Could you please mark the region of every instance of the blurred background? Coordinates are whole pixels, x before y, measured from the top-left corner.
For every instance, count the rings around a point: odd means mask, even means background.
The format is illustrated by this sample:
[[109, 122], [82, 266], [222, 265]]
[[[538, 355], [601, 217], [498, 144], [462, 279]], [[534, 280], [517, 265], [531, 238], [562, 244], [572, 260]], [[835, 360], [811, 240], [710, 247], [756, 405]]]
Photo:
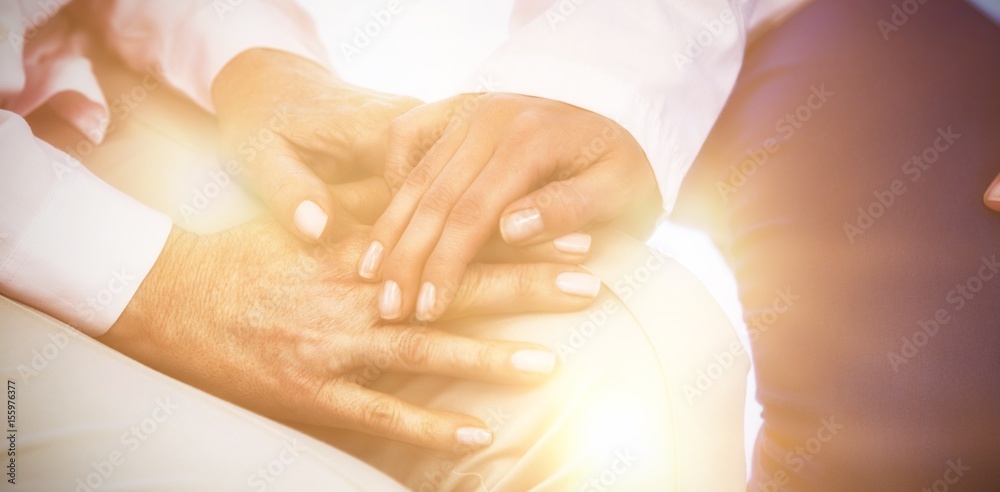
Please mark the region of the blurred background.
[[[444, 98], [457, 93], [469, 76], [508, 37], [510, 14], [515, 0], [495, 0], [488, 2], [468, 2], [456, 0], [416, 0], [412, 1], [366, 0], [337, 1], [323, 0], [298, 0], [316, 21], [318, 30], [336, 70], [347, 81], [382, 91], [413, 96], [428, 102]], [[734, 278], [720, 253], [705, 234], [667, 222], [660, 225], [647, 244], [679, 261], [697, 276], [713, 294], [731, 321], [745, 348], [750, 349], [747, 330], [743, 322]], [[754, 439], [761, 425], [761, 408], [755, 399], [756, 387], [752, 369], [748, 379], [745, 418], [745, 445], [749, 464]], [[392, 14], [388, 8], [391, 3], [396, 14]]]

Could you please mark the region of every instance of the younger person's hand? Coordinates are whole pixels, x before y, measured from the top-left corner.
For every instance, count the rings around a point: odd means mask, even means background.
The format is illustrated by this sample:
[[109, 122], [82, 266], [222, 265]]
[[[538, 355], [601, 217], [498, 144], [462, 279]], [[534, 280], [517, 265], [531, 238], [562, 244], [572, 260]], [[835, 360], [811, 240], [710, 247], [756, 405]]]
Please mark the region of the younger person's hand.
[[[450, 301], [452, 286], [460, 284], [465, 267], [498, 230], [500, 238], [511, 247], [526, 248], [545, 261], [580, 262], [588, 252], [590, 237], [580, 231], [591, 225], [611, 222], [635, 234], [648, 233], [662, 209], [656, 181], [643, 149], [624, 128], [604, 116], [560, 102], [513, 94], [460, 95], [447, 100], [418, 107], [394, 121], [390, 129], [385, 174], [395, 198], [375, 225], [370, 243], [359, 266], [359, 274], [368, 280], [382, 279], [381, 314], [385, 319], [403, 319], [415, 311], [418, 320], [434, 320], [444, 311]], [[558, 289], [584, 297], [595, 296], [600, 285], [594, 278], [567, 276], [558, 280]]]

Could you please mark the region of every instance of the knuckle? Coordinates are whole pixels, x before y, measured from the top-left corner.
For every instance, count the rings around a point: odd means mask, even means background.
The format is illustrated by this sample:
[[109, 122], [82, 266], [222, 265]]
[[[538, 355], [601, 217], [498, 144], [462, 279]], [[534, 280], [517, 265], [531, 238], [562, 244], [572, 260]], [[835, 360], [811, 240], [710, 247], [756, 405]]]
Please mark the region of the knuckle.
[[394, 432], [399, 426], [400, 416], [398, 407], [393, 400], [387, 397], [381, 396], [373, 398], [367, 402], [363, 411], [363, 425], [380, 433], [389, 434]]
[[441, 273], [450, 272], [455, 263], [456, 259], [455, 255], [441, 253], [436, 251], [429, 256], [425, 265], [425, 275], [431, 276], [432, 273], [440, 275]]
[[421, 198], [421, 202], [419, 206], [421, 214], [430, 214], [440, 219], [448, 215], [454, 203], [454, 200], [450, 192], [440, 187], [435, 187], [435, 189], [430, 190]]
[[527, 264], [520, 264], [512, 266], [511, 277], [511, 287], [515, 296], [521, 298], [530, 298], [535, 292], [535, 285], [536, 273], [532, 266]]
[[592, 208], [593, 200], [591, 196], [572, 184], [572, 182], [566, 182], [566, 184], [560, 187], [558, 196], [564, 218], [570, 225], [582, 225], [589, 220], [589, 213]]
[[496, 358], [497, 351], [491, 343], [487, 342], [481, 342], [479, 347], [474, 352], [474, 357], [470, 360], [468, 369], [474, 372], [481, 373], [485, 373], [492, 370], [494, 366], [493, 362]]
[[415, 165], [407, 172], [405, 168], [399, 169], [399, 178], [405, 181], [407, 185], [420, 190], [424, 190], [430, 186], [434, 179], [430, 164], [426, 160]]
[[410, 367], [418, 367], [424, 365], [427, 361], [429, 357], [431, 349], [431, 339], [427, 331], [423, 329], [412, 328], [408, 328], [400, 332], [397, 339], [397, 354], [401, 362]]
[[[293, 180], [288, 180], [283, 180], [270, 184], [270, 189], [266, 196], [271, 204], [276, 205], [290, 201], [295, 198], [295, 196], [300, 186]], [[265, 184], [264, 186], [269, 186]]]
[[465, 229], [473, 228], [481, 223], [485, 219], [484, 214], [484, 208], [479, 199], [472, 197], [463, 197], [456, 203], [449, 216], [449, 222], [458, 227]]
[[475, 352], [476, 355], [472, 362], [472, 370], [480, 373], [495, 372], [501, 364], [497, 364], [498, 360], [507, 358], [500, 356], [503, 351], [497, 346], [490, 342], [482, 342], [479, 347]]
[[409, 113], [405, 113], [390, 120], [387, 131], [391, 142], [405, 143], [409, 142], [415, 131], [415, 126], [411, 124], [413, 116]]
[[546, 125], [547, 119], [543, 112], [534, 108], [528, 108], [520, 112], [515, 119], [516, 126], [523, 131], [528, 131], [533, 132], [542, 128]]
[[394, 280], [401, 285], [411, 279], [411, 272], [419, 265], [423, 264], [424, 259], [420, 257], [417, 251], [409, 247], [402, 240], [386, 259], [383, 271], [383, 278], [389, 278]]

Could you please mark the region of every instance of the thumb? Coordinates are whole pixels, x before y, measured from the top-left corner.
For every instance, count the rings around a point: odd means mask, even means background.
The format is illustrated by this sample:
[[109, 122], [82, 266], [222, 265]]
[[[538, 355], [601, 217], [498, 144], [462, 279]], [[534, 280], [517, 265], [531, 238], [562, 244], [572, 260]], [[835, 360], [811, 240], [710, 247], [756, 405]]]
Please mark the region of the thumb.
[[986, 205], [993, 210], [1000, 212], [1000, 176], [999, 174], [986, 191], [984, 198]]
[[550, 183], [507, 206], [501, 215], [499, 226], [501, 235], [506, 243], [519, 246], [532, 245], [581, 230], [595, 221], [603, 222], [614, 218], [619, 210], [623, 210], [628, 198], [621, 196], [622, 187], [614, 186], [616, 178], [613, 168], [596, 166], [584, 170], [577, 175]]
[[258, 153], [249, 155], [245, 161], [246, 171], [244, 177], [245, 181], [261, 198], [283, 226], [301, 240], [314, 243], [319, 241], [328, 229], [333, 209], [333, 201], [331, 193], [327, 186], [301, 159], [295, 150], [282, 138], [278, 138], [275, 143]]

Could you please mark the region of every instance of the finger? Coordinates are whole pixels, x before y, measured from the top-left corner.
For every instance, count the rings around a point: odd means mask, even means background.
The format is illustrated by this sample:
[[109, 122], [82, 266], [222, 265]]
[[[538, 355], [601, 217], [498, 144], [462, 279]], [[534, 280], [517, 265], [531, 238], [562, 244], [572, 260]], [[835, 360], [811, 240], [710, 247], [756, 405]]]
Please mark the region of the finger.
[[451, 319], [471, 315], [496, 314], [514, 314], [532, 312], [565, 312], [583, 309], [592, 304], [601, 287], [601, 279], [579, 266], [548, 263], [528, 263], [524, 264], [473, 264], [466, 270], [463, 282], [446, 312], [442, 315], [441, 319]]
[[984, 198], [986, 205], [990, 208], [996, 211], [1000, 211], [1000, 174], [997, 177], [986, 191]]
[[[447, 297], [436, 298], [432, 293], [450, 285], [459, 285], [466, 266], [490, 237], [504, 206], [517, 197], [524, 196], [551, 167], [550, 156], [545, 150], [544, 138], [521, 138], [517, 137], [507, 137], [475, 181], [461, 196], [448, 216], [438, 240], [424, 266], [421, 287], [421, 296], [418, 302], [417, 320], [433, 320], [446, 308], [449, 301]], [[536, 128], [531, 128], [531, 134], [535, 133]]]
[[[405, 230], [426, 190], [432, 185], [448, 160], [457, 152], [465, 138], [466, 128], [463, 124], [449, 128], [420, 161], [409, 173], [385, 211], [375, 223], [372, 231], [371, 240], [359, 262], [358, 269], [359, 276], [367, 280], [375, 280], [380, 276], [383, 262], [387, 251], [392, 251]], [[391, 183], [387, 168], [386, 180], [387, 184]]]
[[388, 188], [382, 177], [372, 176], [358, 181], [330, 186], [331, 193], [338, 208], [343, 210], [357, 219], [360, 223], [369, 225], [373, 224], [384, 211], [390, 202], [390, 196]]
[[264, 149], [258, 152], [252, 152], [244, 161], [246, 171], [242, 177], [270, 208], [281, 224], [297, 237], [308, 242], [318, 242], [323, 236], [330, 222], [330, 214], [333, 208], [333, 200], [327, 185], [302, 161], [296, 152], [283, 138], [275, 137], [274, 141]]
[[[391, 289], [398, 289], [400, 297], [397, 305], [379, 305], [383, 319], [401, 319], [411, 315], [416, 303], [424, 267], [439, 241], [446, 226], [461, 209], [455, 206], [468, 188], [472, 185], [490, 157], [493, 150], [492, 139], [484, 127], [476, 127], [469, 131], [468, 137], [443, 168], [438, 177], [422, 196], [403, 233], [392, 247], [389, 239], [386, 243], [386, 258], [382, 273], [385, 284], [396, 283]], [[471, 242], [465, 244], [470, 258], [482, 243]], [[469, 220], [481, 220], [487, 235], [493, 221], [476, 216]], [[377, 224], [372, 234], [373, 240], [380, 240], [384, 232]]]
[[384, 177], [394, 195], [400, 188], [415, 166], [423, 159], [426, 154], [443, 136], [450, 127], [455, 127], [457, 123], [451, 123], [447, 117], [448, 110], [453, 104], [452, 100], [444, 100], [420, 106], [393, 120], [387, 133], [388, 142], [385, 161]]
[[591, 235], [581, 232], [575, 232], [542, 243], [524, 246], [512, 246], [503, 241], [498, 235], [494, 234], [490, 239], [477, 253], [472, 262], [480, 263], [528, 263], [547, 262], [569, 264], [579, 264], [585, 260], [589, 252], [591, 244]]
[[610, 161], [603, 161], [581, 171], [576, 175], [564, 180], [554, 181], [512, 203], [505, 208], [499, 221], [500, 233], [506, 243], [520, 246], [539, 243], [577, 231], [591, 224], [610, 220], [622, 214], [631, 200], [635, 200], [628, 171]]
[[[392, 396], [352, 384], [342, 383], [325, 386], [318, 398], [327, 415], [333, 415], [336, 423], [345, 428], [393, 440], [444, 451], [461, 452], [485, 447], [492, 443], [493, 437], [489, 426], [474, 417], [456, 413], [429, 409], [410, 404]], [[328, 418], [322, 425], [331, 425]]]
[[505, 384], [531, 384], [540, 382], [550, 375], [554, 369], [556, 361], [555, 354], [543, 346], [527, 343], [474, 339], [418, 325], [399, 326], [390, 325], [373, 328], [372, 334], [374, 343], [364, 347], [365, 352], [356, 355], [364, 364], [369, 373], [402, 372], [435, 375]]

